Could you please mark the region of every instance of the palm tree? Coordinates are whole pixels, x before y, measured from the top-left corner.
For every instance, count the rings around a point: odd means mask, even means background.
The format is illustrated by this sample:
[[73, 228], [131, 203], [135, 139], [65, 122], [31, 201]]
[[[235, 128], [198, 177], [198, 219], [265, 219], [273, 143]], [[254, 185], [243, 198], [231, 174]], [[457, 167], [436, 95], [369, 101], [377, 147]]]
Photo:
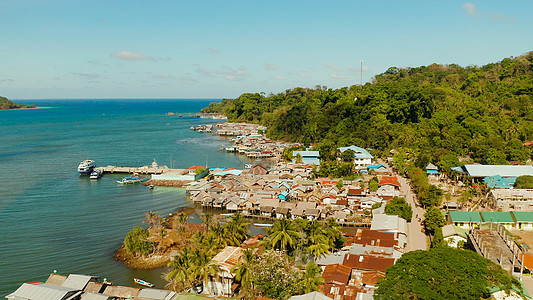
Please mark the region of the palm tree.
[[238, 211], [236, 214], [231, 217], [231, 221], [225, 225], [226, 233], [225, 231], [226, 237], [229, 243], [228, 244], [235, 246], [239, 246], [244, 241], [248, 238], [248, 230], [247, 228], [249, 224], [244, 222], [243, 217]]
[[313, 291], [318, 291], [318, 286], [324, 283], [324, 279], [321, 275], [321, 268], [314, 263], [315, 262], [311, 262], [306, 266], [306, 270], [302, 278], [299, 283], [303, 289], [303, 293], [309, 293]]
[[191, 253], [187, 247], [186, 247], [176, 255], [172, 261], [168, 263], [168, 267], [172, 269], [166, 276], [166, 278], [169, 282], [170, 287], [175, 291], [179, 292], [190, 288], [194, 279], [192, 274]]
[[235, 280], [240, 283], [240, 289], [239, 298], [251, 299], [254, 295], [253, 290], [253, 280], [251, 272], [252, 263], [253, 264], [257, 258], [256, 249], [253, 248], [243, 249], [243, 262], [237, 265], [231, 270], [235, 275]]
[[156, 224], [160, 224], [160, 216], [159, 216], [157, 211], [150, 211], [146, 213], [145, 214], [146, 219], [142, 222], [145, 223], [146, 221], [149, 225], [149, 228], [151, 228], [155, 226]]
[[207, 212], [203, 215], [202, 219], [204, 226], [205, 224], [206, 230], [209, 230], [211, 222], [212, 222], [213, 218], [212, 214]]
[[193, 262], [192, 271], [192, 275], [194, 279], [193, 284], [195, 286], [203, 286], [209, 291], [209, 286], [204, 286], [204, 284], [208, 282], [211, 278], [218, 278], [219, 274], [218, 273], [220, 269], [217, 262], [211, 259], [213, 258], [205, 252], [198, 249], [193, 254], [191, 257], [191, 261]]
[[269, 231], [269, 239], [271, 247], [282, 251], [287, 250], [294, 249], [295, 242], [293, 241], [298, 237], [298, 233], [295, 229], [294, 225], [289, 219], [283, 218], [275, 221], [273, 225]]
[[183, 230], [185, 229], [185, 223], [187, 223], [188, 217], [185, 213], [181, 213], [178, 215], [178, 219], [180, 230], [184, 231]]

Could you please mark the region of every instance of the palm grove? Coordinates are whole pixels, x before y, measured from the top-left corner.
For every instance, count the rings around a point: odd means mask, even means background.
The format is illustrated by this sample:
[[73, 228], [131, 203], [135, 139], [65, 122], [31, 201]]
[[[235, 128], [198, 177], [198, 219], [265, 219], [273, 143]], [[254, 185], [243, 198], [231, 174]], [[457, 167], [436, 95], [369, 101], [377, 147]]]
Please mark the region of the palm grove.
[[[320, 268], [314, 263], [315, 259], [333, 250], [342, 247], [344, 240], [340, 231], [341, 227], [331, 218], [325, 222], [310, 221], [303, 219], [277, 219], [268, 232], [268, 236], [256, 247], [245, 249], [241, 258], [241, 263], [232, 270], [235, 275], [235, 280], [238, 285], [237, 293], [240, 297], [249, 299], [259, 296], [280, 299], [317, 290], [319, 285], [323, 283]], [[182, 215], [179, 224], [175, 229], [153, 212], [148, 212], [146, 221], [150, 224], [148, 231], [136, 226], [126, 237], [124, 243], [127, 250], [139, 256], [148, 256], [162, 252], [161, 245], [165, 236], [173, 230], [181, 232], [184, 243], [172, 247], [181, 249], [169, 264], [170, 270], [166, 277], [169, 282], [169, 287], [177, 291], [202, 290], [210, 287], [204, 284], [218, 277], [220, 269], [213, 257], [226, 246], [240, 246], [248, 237], [248, 225], [239, 213], [233, 215], [229, 221], [224, 224], [214, 221], [210, 215], [205, 215], [203, 223], [197, 226], [186, 222], [187, 218]]]

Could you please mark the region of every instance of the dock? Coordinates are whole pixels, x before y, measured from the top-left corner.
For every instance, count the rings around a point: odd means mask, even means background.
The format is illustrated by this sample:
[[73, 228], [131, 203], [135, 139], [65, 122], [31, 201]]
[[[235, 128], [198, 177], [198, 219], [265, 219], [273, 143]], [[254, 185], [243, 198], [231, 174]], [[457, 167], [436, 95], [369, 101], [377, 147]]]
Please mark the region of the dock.
[[178, 170], [179, 169], [174, 169], [158, 167], [145, 166], [141, 167], [126, 167], [108, 165], [108, 166], [103, 167], [99, 167], [95, 168], [101, 170], [105, 173], [128, 173], [149, 174], [161, 174], [169, 172]]

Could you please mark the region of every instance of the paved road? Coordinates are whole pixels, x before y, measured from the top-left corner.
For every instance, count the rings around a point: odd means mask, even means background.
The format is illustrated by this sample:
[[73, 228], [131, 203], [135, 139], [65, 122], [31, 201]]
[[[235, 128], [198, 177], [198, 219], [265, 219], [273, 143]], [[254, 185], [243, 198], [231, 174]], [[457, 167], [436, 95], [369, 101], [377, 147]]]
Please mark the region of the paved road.
[[406, 252], [417, 250], [428, 250], [428, 238], [422, 231], [423, 226], [418, 221], [417, 216], [423, 220], [424, 209], [416, 205], [415, 195], [411, 189], [408, 180], [400, 176], [398, 176], [401, 187], [401, 191], [404, 196], [405, 194], [406, 201], [412, 206], [413, 210], [413, 214], [412, 221], [408, 225], [408, 244], [407, 242]]

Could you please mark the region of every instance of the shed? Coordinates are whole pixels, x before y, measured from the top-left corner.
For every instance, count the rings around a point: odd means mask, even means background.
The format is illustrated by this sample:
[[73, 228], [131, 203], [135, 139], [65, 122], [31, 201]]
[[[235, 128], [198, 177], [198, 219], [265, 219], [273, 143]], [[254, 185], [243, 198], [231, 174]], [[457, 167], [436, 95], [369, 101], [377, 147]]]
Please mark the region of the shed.
[[70, 274], [67, 278], [61, 285], [61, 286], [79, 290], [84, 290], [88, 283], [92, 281], [94, 282], [97, 281], [98, 277], [92, 276], [83, 275], [75, 274]]

